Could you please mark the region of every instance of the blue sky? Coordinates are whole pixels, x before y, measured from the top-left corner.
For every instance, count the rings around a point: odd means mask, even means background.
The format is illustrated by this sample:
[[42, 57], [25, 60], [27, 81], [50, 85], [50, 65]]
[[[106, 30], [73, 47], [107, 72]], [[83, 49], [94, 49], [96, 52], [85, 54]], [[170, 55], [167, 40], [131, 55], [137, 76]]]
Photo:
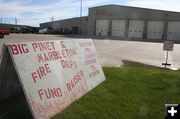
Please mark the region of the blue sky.
[[[15, 22], [14, 18], [17, 18], [18, 24], [30, 25], [35, 26], [39, 26], [39, 22], [40, 23], [51, 21], [52, 15], [54, 19], [54, 20], [67, 19], [65, 18], [79, 17], [80, 11], [80, 0], [0, 0], [0, 17], [2, 18], [2, 22], [5, 23], [10, 23], [14, 24]], [[91, 7], [109, 4], [116, 4], [120, 5], [133, 6], [140, 7], [157, 9], [164, 10], [176, 11], [180, 12], [180, 0], [83, 0], [83, 16], [89, 15], [88, 14], [88, 8]]]

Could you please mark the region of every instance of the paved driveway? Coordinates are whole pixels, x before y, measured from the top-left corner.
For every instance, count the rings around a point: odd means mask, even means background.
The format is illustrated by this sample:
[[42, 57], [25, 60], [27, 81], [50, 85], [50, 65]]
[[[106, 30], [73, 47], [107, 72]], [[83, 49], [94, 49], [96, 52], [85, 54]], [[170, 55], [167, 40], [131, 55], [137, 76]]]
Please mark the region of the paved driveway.
[[[162, 67], [161, 63], [165, 62], [166, 51], [165, 53], [163, 50], [163, 45], [164, 44], [160, 43], [142, 42], [128, 41], [108, 40], [94, 40], [94, 41], [96, 48], [97, 51], [100, 58], [100, 60], [103, 65], [120, 66], [122, 65], [122, 60], [126, 60], [138, 62], [156, 66], [161, 67]], [[180, 68], [180, 46], [179, 44], [175, 44], [174, 51], [169, 53], [169, 63], [173, 64], [172, 65], [171, 67], [174, 68]]]
[[[100, 61], [103, 66], [114, 66], [118, 67], [123, 65], [122, 60], [126, 60], [138, 62], [156, 66], [161, 67], [162, 67], [161, 63], [165, 62], [165, 56], [166, 52], [163, 51], [163, 44], [161, 43], [142, 42], [130, 41], [115, 40], [111, 40], [105, 39], [107, 40], [93, 39], [98, 55]], [[30, 41], [49, 40], [70, 39], [68, 38], [56, 35], [45, 35], [27, 34], [12, 34], [8, 36], [4, 36], [6, 37], [0, 41], [0, 50], [1, 48], [3, 43], [6, 42], [19, 42]], [[174, 51], [169, 53], [169, 62], [173, 65], [170, 67], [175, 68], [180, 68], [180, 44], [175, 44]]]

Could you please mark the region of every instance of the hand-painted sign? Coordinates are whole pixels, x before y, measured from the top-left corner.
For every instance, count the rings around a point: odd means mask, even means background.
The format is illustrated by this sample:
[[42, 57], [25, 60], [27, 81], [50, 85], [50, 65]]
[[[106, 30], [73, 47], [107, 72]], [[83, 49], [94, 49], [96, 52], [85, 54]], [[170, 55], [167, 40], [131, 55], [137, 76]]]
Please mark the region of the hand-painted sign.
[[174, 46], [174, 42], [170, 41], [165, 41], [163, 46], [163, 50], [166, 51], [173, 51]]
[[53, 116], [65, 108], [73, 102], [85, 94], [99, 84], [105, 80], [105, 77], [101, 66], [98, 61], [96, 53], [92, 40], [86, 39], [81, 40], [78, 39], [74, 40], [67, 40], [45, 41], [21, 43], [14, 43], [8, 44], [8, 48], [10, 52], [14, 64], [22, 86], [27, 100], [33, 115], [37, 119], [47, 119]]

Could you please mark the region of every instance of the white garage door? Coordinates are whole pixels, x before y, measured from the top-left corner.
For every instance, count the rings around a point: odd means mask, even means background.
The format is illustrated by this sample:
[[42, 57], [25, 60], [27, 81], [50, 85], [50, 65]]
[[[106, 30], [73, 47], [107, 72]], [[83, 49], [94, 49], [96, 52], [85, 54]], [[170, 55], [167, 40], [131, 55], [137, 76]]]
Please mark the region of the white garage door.
[[180, 40], [180, 21], [169, 21], [168, 24], [168, 28], [167, 39], [170, 40]]
[[163, 31], [164, 22], [162, 21], [148, 21], [147, 32], [147, 38], [150, 39], [162, 39]]
[[108, 30], [108, 20], [96, 20], [96, 36], [107, 36]]
[[143, 33], [144, 25], [144, 21], [140, 20], [130, 20], [129, 22], [129, 26], [128, 37], [133, 38], [143, 38]]
[[112, 36], [123, 37], [125, 36], [125, 25], [126, 21], [124, 20], [112, 20], [112, 27], [111, 34]]

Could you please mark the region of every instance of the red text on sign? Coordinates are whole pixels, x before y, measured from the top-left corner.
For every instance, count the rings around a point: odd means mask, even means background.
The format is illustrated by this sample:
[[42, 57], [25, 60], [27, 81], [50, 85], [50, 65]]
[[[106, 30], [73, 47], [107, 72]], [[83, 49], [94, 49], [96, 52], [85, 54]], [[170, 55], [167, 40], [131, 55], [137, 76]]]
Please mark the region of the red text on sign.
[[43, 78], [49, 73], [51, 73], [51, 71], [48, 64], [44, 64], [44, 66], [40, 67], [35, 71], [32, 73], [31, 74], [32, 78], [34, 83], [36, 83], [38, 79], [42, 79]]
[[93, 45], [92, 42], [81, 42], [78, 44], [82, 47], [92, 46]]
[[38, 59], [39, 63], [44, 62], [56, 60], [63, 58], [62, 57], [59, 51], [50, 51], [52, 52], [45, 53], [41, 53], [37, 54]]
[[97, 75], [101, 73], [100, 72], [97, 68], [97, 70], [90, 72], [89, 75], [90, 78], [97, 76]]
[[13, 55], [24, 54], [28, 53], [29, 51], [26, 44], [18, 44], [16, 45], [11, 45], [10, 47], [13, 54]]
[[46, 99], [54, 98], [61, 97], [62, 96], [62, 92], [60, 88], [49, 88], [47, 89], [40, 89], [38, 90], [38, 94], [41, 100]]
[[55, 43], [53, 42], [40, 42], [36, 43], [32, 43], [32, 46], [34, 50], [34, 52], [41, 51], [46, 51], [55, 50]]
[[77, 68], [77, 64], [76, 61], [70, 61], [66, 60], [62, 60], [60, 61], [63, 69], [68, 69]]
[[85, 64], [88, 65], [95, 64], [96, 63], [96, 59], [94, 58], [92, 59], [85, 60]]
[[75, 75], [71, 81], [72, 82], [67, 83], [66, 85], [69, 92], [71, 92], [80, 81], [84, 76], [84, 74], [82, 70], [80, 71]]
[[61, 50], [62, 55], [64, 58], [73, 56], [77, 55], [77, 53], [75, 49], [63, 49], [65, 50]]

